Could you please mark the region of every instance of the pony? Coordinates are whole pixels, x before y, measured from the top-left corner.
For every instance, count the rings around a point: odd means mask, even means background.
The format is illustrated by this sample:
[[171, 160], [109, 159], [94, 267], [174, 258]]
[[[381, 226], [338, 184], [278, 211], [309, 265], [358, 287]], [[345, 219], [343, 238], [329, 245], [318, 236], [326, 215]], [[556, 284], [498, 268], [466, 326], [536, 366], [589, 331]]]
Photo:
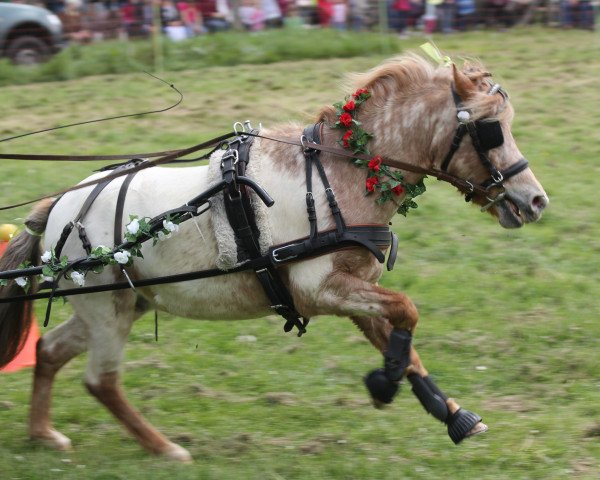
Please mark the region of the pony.
[[[549, 199], [523, 158], [510, 131], [514, 112], [506, 94], [491, 79], [482, 65], [466, 63], [463, 67], [436, 65], [414, 54], [393, 58], [366, 72], [350, 76], [349, 91], [370, 92], [355, 116], [363, 130], [370, 133], [369, 151], [384, 159], [397, 160], [431, 171], [445, 171], [473, 185], [488, 185], [489, 191], [502, 191], [495, 197], [459, 188], [495, 217], [503, 228], [516, 228], [539, 219]], [[190, 452], [165, 437], [130, 404], [120, 384], [120, 369], [127, 338], [134, 321], [151, 308], [185, 317], [212, 320], [259, 318], [271, 314], [270, 303], [254, 272], [241, 271], [214, 278], [68, 297], [74, 311], [72, 317], [42, 336], [37, 346], [29, 426], [30, 438], [60, 450], [71, 449], [71, 441], [52, 426], [50, 411], [52, 385], [58, 370], [74, 357], [88, 350], [89, 358], [85, 374], [85, 386], [149, 452], [183, 462], [191, 462]], [[353, 247], [279, 266], [278, 270], [298, 312], [307, 319], [321, 314], [348, 317], [385, 358], [385, 368], [373, 371], [365, 380], [376, 407], [390, 402], [402, 377], [408, 376], [416, 396], [429, 413], [446, 423], [455, 442], [488, 429], [479, 416], [464, 410], [434, 384], [410, 339], [420, 318], [416, 306], [405, 294], [382, 288], [377, 283], [384, 268], [366, 248]], [[302, 148], [275, 141], [271, 138], [300, 139], [304, 125], [288, 124], [265, 130], [255, 139], [249, 154], [254, 177], [276, 201], [260, 220], [274, 246], [305, 236], [310, 227], [306, 214], [305, 156]], [[333, 128], [341, 117], [334, 107], [322, 107], [317, 120], [324, 123], [320, 143], [333, 149], [321, 153], [321, 162], [347, 225], [387, 225], [396, 213], [407, 191], [403, 191], [387, 202], [374, 202], [374, 195], [365, 195], [365, 171], [334, 151], [343, 141], [340, 129]], [[214, 216], [204, 215], [182, 225], [169, 241], [142, 245], [143, 257], [126, 269], [131, 279], [153, 278], [169, 272], [185, 272], [214, 268], [219, 257], [219, 230]], [[130, 183], [122, 214], [152, 217], [184, 203], [211, 185], [210, 165], [175, 169], [160, 167], [143, 170]], [[40, 265], [41, 231], [46, 251], [56, 246], [64, 226], [75, 218], [93, 187], [67, 193], [55, 203], [49, 200], [39, 202], [25, 222], [28, 228], [12, 241], [0, 266], [0, 271], [15, 267], [27, 259]], [[112, 181], [96, 198], [84, 220], [86, 232], [94, 245], [111, 245], [117, 198], [122, 180]], [[0, 350], [4, 364], [15, 354], [27, 329], [28, 303], [0, 307]], [[314, 197], [319, 231], [336, 228], [324, 190], [315, 187]], [[493, 125], [502, 141], [485, 146], [478, 136], [465, 135], [473, 125]], [[121, 269], [111, 266], [98, 275], [88, 275], [88, 284], [110, 284], [124, 279]], [[62, 250], [70, 259], [86, 256], [78, 236], [70, 234]], [[403, 170], [404, 181], [415, 186], [425, 174]], [[4, 298], [16, 293], [13, 281], [1, 290]], [[462, 121], [468, 118], [462, 136], [458, 135]], [[97, 173], [89, 179], [100, 179], [104, 173]], [[503, 177], [492, 172], [511, 172]]]

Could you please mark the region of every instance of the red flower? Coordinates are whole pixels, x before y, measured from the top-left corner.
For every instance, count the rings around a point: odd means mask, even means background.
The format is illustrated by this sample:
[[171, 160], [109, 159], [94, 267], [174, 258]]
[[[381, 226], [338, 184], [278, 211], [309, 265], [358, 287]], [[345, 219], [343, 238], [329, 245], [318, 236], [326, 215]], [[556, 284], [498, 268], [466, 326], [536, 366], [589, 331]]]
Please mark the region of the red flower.
[[353, 131], [351, 130], [347, 130], [344, 135], [342, 139], [344, 148], [349, 148], [349, 143], [348, 143], [353, 134]]
[[372, 192], [374, 191], [375, 186], [379, 181], [378, 177], [374, 176], [376, 177], [371, 177], [367, 178], [366, 183], [366, 187], [367, 191]]
[[403, 189], [402, 185], [398, 185], [392, 188], [392, 192], [398, 196], [400, 196], [404, 191], [404, 187]]
[[355, 102], [352, 99], [343, 106], [343, 110], [347, 112], [350, 112], [354, 110], [355, 108]]
[[375, 156], [370, 160], [368, 164], [368, 168], [373, 171], [378, 172], [380, 171], [380, 166], [382, 162], [382, 160], [380, 156]]
[[352, 117], [348, 112], [347, 114], [346, 112], [341, 114], [339, 120], [341, 124], [347, 127], [351, 125], [352, 123]]
[[359, 97], [363, 94], [367, 94], [369, 93], [367, 89], [365, 88], [360, 88], [362, 89], [358, 89], [353, 95], [354, 98], [358, 98]]

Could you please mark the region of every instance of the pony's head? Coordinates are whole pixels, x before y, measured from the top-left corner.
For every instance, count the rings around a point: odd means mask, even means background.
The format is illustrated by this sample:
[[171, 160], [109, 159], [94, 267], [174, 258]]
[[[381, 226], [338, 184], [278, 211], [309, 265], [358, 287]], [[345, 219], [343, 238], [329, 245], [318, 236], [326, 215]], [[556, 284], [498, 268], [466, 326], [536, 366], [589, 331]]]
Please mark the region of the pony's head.
[[471, 193], [467, 187], [461, 192], [498, 218], [500, 224], [506, 228], [517, 228], [526, 223], [538, 220], [548, 201], [548, 197], [535, 177], [517, 146], [511, 132], [513, 109], [504, 90], [491, 80], [491, 75], [479, 64], [467, 63], [463, 68], [436, 66], [416, 55], [406, 55], [388, 61], [366, 73], [353, 76], [350, 88], [367, 87], [373, 96], [362, 106], [360, 121], [365, 123], [365, 130], [375, 133], [370, 149], [385, 158], [410, 161], [422, 166], [447, 172], [472, 184], [486, 189], [485, 193], [478, 189]]

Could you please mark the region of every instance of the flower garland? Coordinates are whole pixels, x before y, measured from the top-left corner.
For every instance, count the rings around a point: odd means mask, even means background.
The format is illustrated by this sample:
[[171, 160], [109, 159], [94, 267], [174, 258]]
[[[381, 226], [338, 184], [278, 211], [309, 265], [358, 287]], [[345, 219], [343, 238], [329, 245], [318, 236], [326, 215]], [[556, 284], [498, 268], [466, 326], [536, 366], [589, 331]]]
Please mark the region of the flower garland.
[[[125, 238], [130, 245], [128, 249], [120, 248], [113, 249], [109, 247], [100, 245], [92, 249], [88, 259], [100, 262], [89, 270], [95, 273], [101, 273], [105, 266], [112, 265], [130, 266], [133, 262], [133, 257], [143, 258], [141, 247], [142, 242], [151, 238], [155, 246], [157, 242], [166, 240], [179, 230], [178, 219], [172, 219], [168, 214], [162, 223], [162, 229], [153, 230], [148, 217], [140, 218], [134, 215], [130, 215], [130, 223], [126, 225]], [[75, 270], [65, 273], [69, 263], [67, 255], [57, 258], [54, 248], [41, 255], [42, 268], [41, 281], [55, 282], [62, 273], [79, 287], [85, 286], [85, 278], [88, 270]], [[29, 277], [24, 276], [15, 278], [14, 281], [27, 293], [32, 285]], [[19, 265], [17, 269], [24, 269], [32, 266], [31, 262], [27, 261]], [[8, 281], [0, 278], [0, 286], [6, 286]]]
[[[381, 156], [373, 156], [369, 161], [354, 158], [354, 164], [358, 167], [368, 169], [367, 178], [365, 183], [366, 195], [372, 194], [376, 189], [380, 193], [376, 203], [380, 205], [405, 193], [404, 201], [398, 206], [397, 213], [406, 216], [410, 208], [418, 208], [413, 199], [425, 192], [426, 188], [422, 180], [413, 185], [405, 182], [402, 174], [398, 171], [384, 165]], [[350, 150], [356, 154], [370, 155], [367, 145], [374, 136], [362, 129], [361, 124], [356, 118], [358, 107], [372, 96], [367, 89], [361, 88], [349, 97], [345, 97], [345, 102], [335, 103], [337, 120], [333, 127], [344, 131], [343, 135], [338, 142], [343, 148]]]

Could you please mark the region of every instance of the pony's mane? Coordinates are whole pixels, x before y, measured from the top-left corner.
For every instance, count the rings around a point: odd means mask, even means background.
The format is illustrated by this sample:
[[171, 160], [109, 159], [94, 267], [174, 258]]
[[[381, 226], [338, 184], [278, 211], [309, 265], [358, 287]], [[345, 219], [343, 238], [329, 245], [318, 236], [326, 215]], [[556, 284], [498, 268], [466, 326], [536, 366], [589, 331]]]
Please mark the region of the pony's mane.
[[[381, 106], [390, 96], [401, 97], [409, 97], [417, 94], [421, 95], [448, 88], [452, 80], [452, 69], [445, 66], [435, 65], [421, 56], [414, 53], [409, 53], [386, 60], [381, 64], [363, 73], [349, 74], [344, 85], [344, 92], [353, 92], [360, 88], [368, 88], [371, 92], [375, 106]], [[476, 94], [465, 103], [465, 107], [471, 110], [474, 118], [493, 117], [502, 121], [512, 119], [512, 108], [505, 108], [504, 101], [499, 101], [499, 95], [490, 96], [486, 94], [490, 87], [489, 79], [491, 75], [485, 68], [481, 62], [469, 60], [463, 64], [462, 72], [473, 82], [480, 94]], [[318, 120], [333, 124], [336, 120], [335, 107], [325, 105], [318, 114]]]

